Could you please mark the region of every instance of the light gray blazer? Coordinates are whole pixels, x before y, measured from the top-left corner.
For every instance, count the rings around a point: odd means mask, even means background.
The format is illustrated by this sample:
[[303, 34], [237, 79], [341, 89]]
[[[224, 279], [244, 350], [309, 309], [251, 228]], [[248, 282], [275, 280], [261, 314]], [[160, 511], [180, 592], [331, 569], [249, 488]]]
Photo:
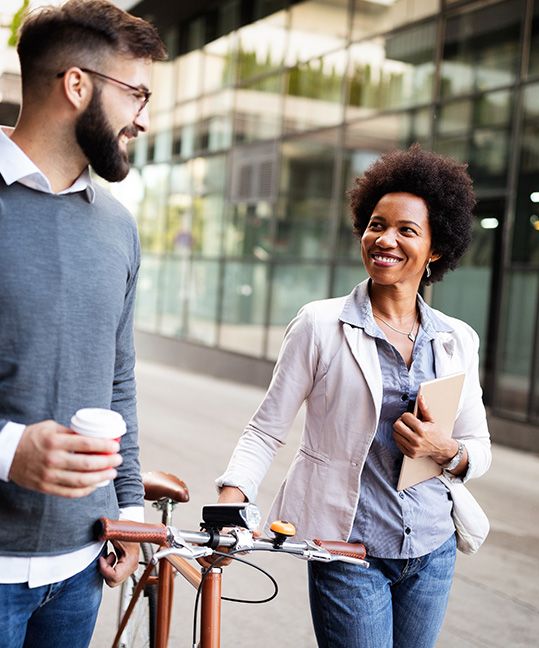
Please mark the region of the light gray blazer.
[[[217, 481], [218, 488], [227, 485], [239, 487], [250, 501], [255, 501], [258, 488], [279, 448], [284, 444], [291, 425], [302, 404], [306, 400], [306, 419], [300, 445], [284, 481], [273, 503], [268, 520], [283, 519], [294, 522], [299, 538], [349, 539], [360, 494], [362, 469], [378, 425], [383, 392], [382, 377], [375, 340], [353, 324], [354, 305], [367, 297], [367, 280], [357, 286], [349, 296], [313, 302], [303, 307], [288, 327], [268, 391], [237, 444], [226, 471]], [[452, 332], [438, 332], [433, 342], [437, 378], [464, 370], [466, 377], [453, 435], [467, 446], [469, 467], [464, 480], [482, 475], [488, 469], [491, 459], [489, 436], [478, 373], [478, 336], [466, 323], [434, 311]]]

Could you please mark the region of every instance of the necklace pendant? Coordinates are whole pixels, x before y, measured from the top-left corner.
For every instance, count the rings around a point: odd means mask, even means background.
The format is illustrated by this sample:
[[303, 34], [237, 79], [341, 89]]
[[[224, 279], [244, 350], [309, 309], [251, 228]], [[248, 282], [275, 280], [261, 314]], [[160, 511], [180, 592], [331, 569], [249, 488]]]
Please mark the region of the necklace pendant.
[[415, 342], [416, 336], [411, 332], [409, 332], [407, 336], [409, 340], [413, 343]]

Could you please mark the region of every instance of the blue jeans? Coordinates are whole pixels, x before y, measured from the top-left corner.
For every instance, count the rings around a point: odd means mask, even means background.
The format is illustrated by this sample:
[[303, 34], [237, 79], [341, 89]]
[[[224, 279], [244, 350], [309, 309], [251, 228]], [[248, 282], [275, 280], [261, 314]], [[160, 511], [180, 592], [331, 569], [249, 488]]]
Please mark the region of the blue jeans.
[[427, 555], [413, 559], [383, 559], [367, 557], [371, 567], [367, 569], [355, 565], [339, 562], [325, 563], [309, 562], [309, 583], [311, 611], [319, 648], [432, 648], [435, 644], [445, 616], [454, 570], [456, 554], [456, 539], [454, 535], [439, 548]]
[[102, 595], [103, 580], [98, 568], [97, 558], [86, 569], [72, 577], [54, 584], [31, 588], [26, 583], [18, 584], [0, 584], [0, 648], [87, 648], [93, 632]]

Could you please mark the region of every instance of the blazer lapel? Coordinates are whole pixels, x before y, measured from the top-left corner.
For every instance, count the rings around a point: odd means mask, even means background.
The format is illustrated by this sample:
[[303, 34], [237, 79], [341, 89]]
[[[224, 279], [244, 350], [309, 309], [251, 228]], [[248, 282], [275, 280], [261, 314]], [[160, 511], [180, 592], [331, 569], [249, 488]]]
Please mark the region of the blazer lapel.
[[347, 323], [343, 323], [344, 334], [352, 355], [358, 364], [363, 374], [372, 396], [374, 402], [376, 414], [376, 420], [379, 420], [383, 393], [382, 378], [380, 365], [375, 340], [369, 336], [364, 334], [363, 330]]

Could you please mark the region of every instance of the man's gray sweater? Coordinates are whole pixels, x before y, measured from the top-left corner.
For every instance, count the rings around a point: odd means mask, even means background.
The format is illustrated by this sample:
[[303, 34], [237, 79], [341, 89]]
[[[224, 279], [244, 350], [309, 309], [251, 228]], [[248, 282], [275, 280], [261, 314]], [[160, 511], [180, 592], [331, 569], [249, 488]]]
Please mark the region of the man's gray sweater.
[[143, 493], [139, 470], [134, 372], [133, 319], [136, 280], [140, 256], [136, 226], [130, 214], [105, 190], [96, 185], [96, 200], [90, 204], [85, 192], [56, 195], [35, 191], [18, 183], [7, 186], [0, 176], [0, 433], [8, 421], [29, 425], [49, 418], [69, 427], [71, 415], [81, 407], [111, 408], [121, 413], [126, 421], [128, 430], [121, 442], [123, 461], [114, 484], [99, 488], [89, 496], [73, 500], [30, 491], [11, 482], [0, 482], [0, 555], [36, 555], [59, 554], [79, 548], [94, 541], [93, 524], [102, 515], [117, 516], [119, 506], [143, 506]]

